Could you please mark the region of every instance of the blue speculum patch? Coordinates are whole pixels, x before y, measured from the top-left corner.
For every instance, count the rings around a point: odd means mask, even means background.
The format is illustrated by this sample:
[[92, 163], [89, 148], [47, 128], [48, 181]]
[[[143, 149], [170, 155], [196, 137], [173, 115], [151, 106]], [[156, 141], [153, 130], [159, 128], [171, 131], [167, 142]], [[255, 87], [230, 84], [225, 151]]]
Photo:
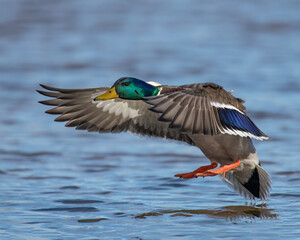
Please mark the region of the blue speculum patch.
[[242, 114], [235, 110], [227, 109], [218, 109], [218, 112], [221, 123], [224, 127], [226, 127], [230, 129], [232, 128], [237, 130], [246, 131], [251, 133], [257, 136], [262, 136], [261, 132], [259, 130], [256, 126], [251, 120], [250, 118]]

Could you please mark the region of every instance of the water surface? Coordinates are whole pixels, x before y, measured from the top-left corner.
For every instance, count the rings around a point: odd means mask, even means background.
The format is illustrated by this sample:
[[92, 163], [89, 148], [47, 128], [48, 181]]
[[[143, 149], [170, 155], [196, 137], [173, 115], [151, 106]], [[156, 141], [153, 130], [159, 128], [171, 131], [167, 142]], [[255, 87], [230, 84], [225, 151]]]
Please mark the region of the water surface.
[[[0, 6], [0, 132], [0, 191], [0, 231], [2, 239], [199, 239], [204, 238], [241, 239], [295, 239], [300, 238], [300, 174], [299, 155], [300, 87], [299, 48], [300, 30], [299, 1], [259, 1], [243, 2], [235, 0], [226, 1], [144, 1], [140, 2], [63, 0], [59, 1], [19, 0], [3, 0]], [[39, 83], [68, 88], [111, 86], [115, 80], [123, 76], [131, 76], [172, 85], [196, 82], [215, 82], [224, 86], [228, 90], [235, 89], [234, 96], [246, 99], [247, 112], [255, 122], [273, 140], [261, 142], [254, 141], [263, 166], [272, 176], [272, 192], [267, 202], [249, 202], [232, 191], [218, 177], [201, 179], [181, 180], [174, 178], [174, 174], [193, 170], [209, 162], [197, 148], [181, 143], [126, 134], [104, 134], [88, 133], [64, 127], [62, 123], [53, 122], [54, 117], [43, 113], [48, 108], [38, 104], [44, 97], [35, 92]]]

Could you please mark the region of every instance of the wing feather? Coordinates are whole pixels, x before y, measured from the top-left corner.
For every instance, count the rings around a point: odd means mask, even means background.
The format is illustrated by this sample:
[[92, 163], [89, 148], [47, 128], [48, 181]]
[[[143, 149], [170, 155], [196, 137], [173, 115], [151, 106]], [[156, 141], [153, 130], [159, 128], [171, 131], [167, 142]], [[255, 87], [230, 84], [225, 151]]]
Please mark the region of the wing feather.
[[[118, 133], [124, 131], [145, 135], [155, 136], [183, 141], [193, 144], [191, 139], [177, 129], [168, 129], [169, 124], [158, 120], [160, 114], [153, 111], [149, 111], [150, 105], [141, 100], [136, 100], [114, 99], [102, 101], [94, 101], [95, 97], [106, 92], [109, 88], [71, 89], [63, 89], [51, 87], [45, 85], [41, 85], [46, 91], [37, 90], [41, 94], [51, 98], [51, 99], [40, 101], [40, 103], [54, 107], [46, 111], [47, 113], [51, 114], [60, 115], [54, 120], [66, 122], [66, 127], [74, 127], [79, 130], [86, 130], [90, 132], [95, 132], [108, 133], [106, 132]], [[166, 107], [174, 102], [166, 96], [162, 96], [157, 102], [161, 102]], [[183, 96], [178, 96], [178, 102]], [[170, 118], [172, 115], [168, 115]]]
[[178, 129], [180, 132], [185, 133], [212, 135], [225, 134], [238, 135], [244, 137], [252, 137], [261, 140], [269, 138], [258, 128], [244, 112], [245, 108], [242, 104], [243, 100], [233, 97], [230, 92], [225, 91], [221, 86], [210, 83], [204, 83], [202, 84], [191, 84], [181, 86], [180, 90], [172, 92], [166, 90], [167, 93], [157, 96], [145, 98], [144, 101], [152, 106], [151, 110], [160, 114], [159, 121], [169, 122], [169, 127], [173, 129]]
[[203, 84], [195, 84], [185, 85], [178, 88], [171, 88], [163, 94], [139, 100], [114, 99], [102, 101], [94, 101], [95, 97], [105, 92], [110, 88], [68, 89], [63, 89], [40, 85], [45, 89], [49, 91], [38, 90], [38, 92], [53, 99], [40, 101], [40, 103], [54, 107], [46, 111], [46, 113], [60, 115], [54, 120], [67, 122], [66, 126], [90, 131], [107, 132], [120, 132], [124, 131], [185, 141], [192, 143], [187, 134], [201, 134], [208, 135], [229, 134], [256, 138], [260, 140], [270, 138], [258, 128], [244, 112], [245, 108], [242, 104], [242, 100], [234, 97], [228, 92], [218, 85], [209, 83]]
[[193, 98], [191, 98], [191, 100], [189, 104], [190, 105], [189, 110], [190, 111], [187, 111], [182, 127], [182, 131], [184, 132], [188, 132], [190, 128], [191, 129], [193, 127], [195, 111], [195, 104], [196, 100], [193, 96]]

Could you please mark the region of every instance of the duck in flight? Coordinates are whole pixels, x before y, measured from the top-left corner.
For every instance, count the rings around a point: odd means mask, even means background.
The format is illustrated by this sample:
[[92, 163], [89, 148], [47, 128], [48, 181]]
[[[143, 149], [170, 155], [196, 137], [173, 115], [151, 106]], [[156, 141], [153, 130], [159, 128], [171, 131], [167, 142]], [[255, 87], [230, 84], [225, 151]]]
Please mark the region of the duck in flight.
[[116, 81], [112, 87], [105, 87], [82, 89], [63, 89], [40, 85], [46, 90], [38, 90], [39, 93], [51, 98], [40, 102], [46, 105], [55, 106], [45, 113], [59, 115], [54, 121], [67, 122], [66, 126], [91, 132], [110, 133], [117, 133], [127, 131], [138, 134], [182, 141], [199, 148], [210, 161], [210, 165], [200, 167], [192, 172], [179, 174], [174, 176], [185, 179], [220, 175], [222, 179], [236, 190], [240, 194], [249, 199], [266, 199], [272, 186], [268, 173], [261, 167], [256, 150], [251, 139], [263, 140], [270, 139], [253, 122], [245, 112], [242, 99], [237, 98], [217, 84], [211, 83], [199, 83], [176, 86], [161, 85], [155, 82], [147, 82], [131, 77], [123, 77]]

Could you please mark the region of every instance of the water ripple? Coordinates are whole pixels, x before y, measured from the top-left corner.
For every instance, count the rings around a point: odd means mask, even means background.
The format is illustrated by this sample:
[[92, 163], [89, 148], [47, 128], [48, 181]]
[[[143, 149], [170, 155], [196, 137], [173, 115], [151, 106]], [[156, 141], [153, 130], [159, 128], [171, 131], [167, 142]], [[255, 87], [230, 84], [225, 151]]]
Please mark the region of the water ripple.
[[93, 207], [68, 207], [70, 208], [64, 207], [58, 207], [54, 208], [48, 208], [34, 209], [31, 211], [44, 212], [49, 212], [47, 211], [53, 212], [51, 211], [55, 212], [58, 211], [58, 212], [62, 211], [73, 212], [84, 212], [82, 213], [89, 212], [98, 212], [99, 210], [97, 208]]
[[95, 200], [79, 199], [63, 199], [61, 200], [55, 200], [55, 202], [59, 202], [65, 204], [83, 204], [98, 203], [103, 203], [103, 201]]

